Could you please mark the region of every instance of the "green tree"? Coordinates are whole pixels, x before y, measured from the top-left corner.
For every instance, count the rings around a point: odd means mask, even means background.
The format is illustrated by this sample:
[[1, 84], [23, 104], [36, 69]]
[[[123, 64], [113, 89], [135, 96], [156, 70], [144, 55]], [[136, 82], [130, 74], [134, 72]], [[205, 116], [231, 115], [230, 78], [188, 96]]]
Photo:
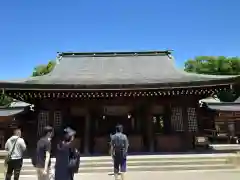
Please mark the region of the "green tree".
[[12, 102], [12, 98], [9, 97], [4, 94], [0, 94], [0, 106], [6, 106], [10, 104]]
[[[215, 56], [198, 56], [193, 59], [191, 59], [185, 62], [185, 66], [184, 70], [188, 72], [196, 73], [200, 74], [219, 75], [240, 75], [240, 57], [235, 57]], [[223, 92], [219, 93], [219, 98], [223, 101], [233, 101], [238, 97], [239, 93], [237, 92]]]
[[185, 71], [190, 72], [201, 74], [220, 75], [240, 75], [240, 57], [234, 57], [214, 56], [198, 56], [193, 59], [191, 59], [185, 62]]
[[44, 65], [40, 65], [34, 68], [34, 70], [32, 76], [40, 76], [45, 75], [51, 72], [55, 66], [56, 65], [56, 61], [49, 61], [48, 64]]
[[[50, 73], [53, 69], [55, 67], [56, 63], [55, 61], [49, 61], [48, 64], [44, 65], [40, 65], [34, 68], [34, 70], [32, 76], [40, 76]], [[12, 101], [12, 98], [9, 97], [4, 94], [1, 94], [0, 92], [0, 106], [5, 106], [9, 105]]]

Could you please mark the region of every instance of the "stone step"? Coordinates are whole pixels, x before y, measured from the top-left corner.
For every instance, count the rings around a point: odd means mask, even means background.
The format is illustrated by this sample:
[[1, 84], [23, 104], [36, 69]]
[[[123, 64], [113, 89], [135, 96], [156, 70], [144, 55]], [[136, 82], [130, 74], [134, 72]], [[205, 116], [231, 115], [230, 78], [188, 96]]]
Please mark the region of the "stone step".
[[[192, 160], [207, 159], [205, 160], [214, 159], [225, 159], [233, 157], [237, 156], [236, 155], [231, 153], [225, 153], [223, 154], [200, 154], [182, 155], [146, 155], [140, 156], [128, 156], [128, 161], [157, 161], [168, 161], [187, 160]], [[99, 156], [97, 157], [81, 157], [81, 162], [107, 162], [112, 161], [112, 158], [109, 156]], [[31, 160], [29, 159], [24, 159], [24, 164], [31, 164]], [[55, 158], [52, 158], [52, 162], [54, 163], [55, 162]], [[4, 161], [3, 160], [1, 161], [0, 159], [0, 163]]]
[[[181, 165], [196, 165], [194, 164], [203, 165], [214, 165], [227, 163], [226, 159], [221, 158], [223, 159], [218, 158], [220, 159], [200, 159], [196, 161], [197, 160], [188, 159], [190, 160], [177, 160], [173, 161], [167, 160], [157, 161], [159, 160], [151, 161], [135, 161], [129, 160], [127, 163], [128, 167], [133, 166], [145, 166], [143, 167], [150, 166], [162, 166]], [[101, 162], [87, 161], [86, 160], [82, 162], [81, 161], [80, 168], [87, 168], [104, 167], [112, 167], [112, 161]], [[32, 164], [30, 163], [24, 163], [23, 168], [23, 170], [28, 170], [33, 168]]]
[[[179, 157], [172, 157], [152, 156], [151, 158], [141, 157], [136, 158], [130, 157], [127, 162], [128, 170], [131, 171], [167, 171], [171, 170], [175, 171], [182, 170], [200, 170], [233, 169], [236, 167], [226, 159], [230, 156], [211, 157], [202, 156], [196, 157], [191, 156], [183, 158]], [[96, 172], [112, 172], [113, 168], [111, 167], [113, 166], [111, 157], [104, 157], [100, 159], [96, 158], [88, 157], [90, 158], [84, 158], [81, 162], [79, 172], [83, 173]], [[26, 162], [25, 160], [23, 167], [22, 174], [25, 175], [34, 175], [36, 172], [30, 161]], [[54, 159], [52, 164], [54, 169]]]
[[[162, 166], [146, 166], [148, 167], [140, 166], [132, 166], [128, 167], [128, 171], [130, 172], [139, 171], [175, 171], [194, 170], [231, 170], [236, 168], [232, 165], [228, 164], [219, 164], [217, 165], [190, 165], [188, 166], [184, 165], [180, 165]], [[95, 167], [94, 169], [90, 168], [83, 168], [79, 169], [79, 173], [101, 173], [99, 172], [106, 173], [112, 173], [113, 171], [114, 170], [110, 167]], [[30, 169], [32, 170], [23, 170], [21, 173], [21, 175], [35, 175], [36, 173], [35, 169]]]
[[[127, 164], [128, 168], [128, 171], [167, 171], [172, 170], [170, 171], [193, 170], [222, 170], [220, 169], [230, 170], [235, 169], [234, 164], [228, 159], [236, 159], [236, 154], [225, 153], [223, 154], [199, 154], [177, 155], [152, 155], [132, 156], [128, 156], [128, 160]], [[112, 163], [112, 158], [109, 156], [102, 156], [100, 157], [81, 157], [81, 162], [79, 172], [83, 173], [106, 172], [113, 172]], [[32, 165], [30, 159], [24, 159], [23, 167], [21, 175], [36, 175], [35, 169]], [[52, 159], [53, 168], [55, 163], [55, 159]]]
[[[163, 158], [159, 157], [151, 158], [137, 158], [131, 159], [133, 158], [128, 158], [128, 161], [134, 162], [138, 162], [140, 161], [144, 162], [165, 161], [180, 161], [178, 160], [185, 161], [192, 161], [205, 160], [209, 160], [222, 159], [222, 160], [233, 156], [227, 156], [225, 157], [196, 157], [180, 158], [173, 158], [175, 157], [169, 158]], [[85, 159], [81, 158], [81, 162], [86, 162], [93, 163], [97, 162], [99, 163], [103, 163], [112, 161], [112, 159], [110, 156], [109, 158], [103, 159]], [[25, 159], [24, 164], [31, 164], [31, 162], [30, 160], [26, 160]], [[53, 158], [52, 160], [53, 164], [55, 162], [55, 158]]]

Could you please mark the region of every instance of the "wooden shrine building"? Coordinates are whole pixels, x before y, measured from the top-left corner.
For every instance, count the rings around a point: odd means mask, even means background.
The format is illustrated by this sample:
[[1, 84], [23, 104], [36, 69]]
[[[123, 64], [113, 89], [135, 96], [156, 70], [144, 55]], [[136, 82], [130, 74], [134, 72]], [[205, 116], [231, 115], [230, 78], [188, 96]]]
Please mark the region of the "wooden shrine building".
[[0, 107], [0, 150], [4, 149], [6, 140], [11, 136], [16, 125], [17, 127], [19, 123], [23, 125], [27, 123], [29, 121], [26, 121], [26, 117], [29, 117], [30, 113], [28, 112], [30, 111], [29, 104], [22, 102], [15, 102], [15, 101], [4, 107]]
[[240, 137], [240, 97], [233, 102], [211, 102], [205, 103], [205, 106], [203, 106], [204, 111], [208, 114], [207, 117], [209, 117], [205, 120], [209, 122], [209, 127], [213, 130], [210, 132], [215, 133], [211, 136], [217, 136], [215, 137], [216, 141], [219, 139], [221, 139], [223, 143], [228, 143], [230, 139], [228, 138], [231, 136], [236, 136]]
[[87, 53], [67, 52], [58, 54], [56, 66], [50, 74], [42, 76], [29, 78], [25, 80], [15, 81], [1, 82], [0, 87], [6, 94], [14, 98], [35, 105], [34, 117], [35, 121], [28, 129], [34, 129], [36, 140], [41, 133], [44, 126], [50, 124], [55, 128], [56, 134], [66, 126], [70, 126], [77, 131], [78, 144], [82, 152], [87, 153], [99, 153], [101, 154], [108, 153], [108, 143], [111, 133], [114, 133], [114, 126], [119, 123], [123, 125], [125, 133], [128, 135], [130, 143], [130, 152], [136, 152], [183, 151], [192, 148], [193, 141], [193, 137], [202, 131], [201, 123], [198, 114], [199, 100], [221, 91], [226, 91], [233, 87], [238, 77], [232, 76], [217, 76], [192, 74], [179, 70], [174, 67], [174, 60], [170, 51], [155, 51], [153, 52], [107, 52]]

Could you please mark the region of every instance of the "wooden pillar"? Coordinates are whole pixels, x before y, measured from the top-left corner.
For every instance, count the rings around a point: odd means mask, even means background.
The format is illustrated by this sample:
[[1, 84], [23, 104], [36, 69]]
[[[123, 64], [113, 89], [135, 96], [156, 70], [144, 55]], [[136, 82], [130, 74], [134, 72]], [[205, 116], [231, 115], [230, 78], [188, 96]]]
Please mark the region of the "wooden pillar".
[[189, 136], [191, 136], [189, 132], [188, 123], [188, 111], [187, 113], [188, 108], [185, 104], [183, 107], [182, 105], [182, 114], [183, 118], [184, 134], [184, 139], [186, 139], [182, 142], [184, 142], [184, 150], [188, 150], [190, 147], [191, 137]]
[[188, 130], [188, 116], [187, 107], [186, 106], [182, 106], [182, 112], [183, 120], [184, 132], [186, 135], [189, 131]]
[[46, 125], [49, 125], [53, 127], [54, 127], [54, 119], [55, 121], [54, 117], [55, 119], [54, 114], [55, 110], [52, 108], [50, 109], [49, 110], [49, 115], [48, 124]]
[[164, 122], [165, 132], [166, 134], [170, 134], [172, 133], [171, 118], [171, 108], [170, 104], [167, 104], [165, 107], [164, 118]]
[[196, 114], [197, 122], [197, 133], [196, 131], [197, 135], [199, 132], [200, 134], [203, 133], [204, 133], [204, 131], [202, 127], [204, 126], [201, 126], [205, 123], [202, 122], [202, 111], [200, 107], [199, 101], [201, 98], [197, 96], [195, 99], [195, 103], [194, 105]]
[[44, 105], [47, 104], [46, 107], [47, 105], [47, 110], [49, 115], [47, 116], [49, 117], [47, 125], [49, 125], [53, 127], [54, 125], [54, 113], [57, 108], [58, 108], [59, 102], [60, 101], [51, 101], [53, 102], [44, 101]]
[[84, 139], [84, 154], [89, 154], [89, 150], [90, 134], [90, 129], [91, 117], [89, 112], [87, 112], [85, 116], [85, 124]]
[[204, 129], [203, 126], [204, 122], [203, 121], [200, 107], [196, 106], [196, 112], [197, 122], [198, 130], [197, 128], [197, 133], [201, 133], [200, 134], [204, 133]]
[[150, 113], [149, 112], [148, 110], [146, 118], [147, 124], [146, 122], [147, 126], [147, 137], [149, 152], [154, 152], [154, 141], [153, 130], [152, 117]]

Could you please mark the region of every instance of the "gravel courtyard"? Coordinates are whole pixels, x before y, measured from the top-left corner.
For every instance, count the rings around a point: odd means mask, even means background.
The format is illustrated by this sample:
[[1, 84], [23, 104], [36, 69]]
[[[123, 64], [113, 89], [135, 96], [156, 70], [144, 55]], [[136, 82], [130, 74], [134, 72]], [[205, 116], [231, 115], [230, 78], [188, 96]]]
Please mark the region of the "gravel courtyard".
[[[223, 180], [229, 179], [234, 180], [239, 180], [240, 178], [240, 169], [239, 172], [235, 170], [236, 171], [195, 171], [189, 172], [191, 171], [173, 172], [140, 172], [136, 173], [136, 172], [127, 173], [126, 176], [126, 180], [146, 180], [148, 179], [155, 180], [163, 179], [172, 180], [216, 180], [214, 179]], [[102, 173], [93, 173], [91, 174], [78, 174], [75, 178], [75, 180], [95, 180], [97, 179], [112, 180], [115, 178], [114, 177], [108, 174]], [[32, 177], [26, 178], [21, 177], [21, 180], [36, 180], [38, 179]]]

